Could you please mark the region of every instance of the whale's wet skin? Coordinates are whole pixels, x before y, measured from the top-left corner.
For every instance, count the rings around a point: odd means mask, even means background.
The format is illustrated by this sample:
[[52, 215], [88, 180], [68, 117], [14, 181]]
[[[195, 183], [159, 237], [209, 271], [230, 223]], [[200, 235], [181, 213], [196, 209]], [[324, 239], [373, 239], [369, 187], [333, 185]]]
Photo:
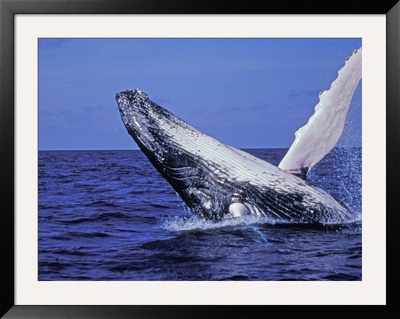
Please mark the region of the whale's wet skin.
[[[122, 91], [116, 95], [122, 121], [130, 134], [150, 161], [181, 197], [192, 212], [204, 218], [218, 220], [228, 217], [241, 217], [248, 214], [271, 217], [292, 222], [334, 224], [352, 222], [356, 220], [357, 216], [325, 192], [315, 187], [296, 175], [307, 172], [335, 146], [343, 130], [345, 119], [355, 90], [361, 78], [361, 49], [356, 51], [339, 72], [338, 77], [332, 84], [331, 89], [320, 94], [320, 102], [315, 109], [315, 113], [307, 125], [298, 131], [295, 142], [282, 162], [284, 170], [233, 147], [226, 145], [198, 130], [149, 99], [148, 95], [139, 89]], [[321, 152], [316, 140], [321, 135], [325, 135], [320, 142], [325, 146]], [[306, 151], [300, 162], [292, 159], [302, 151]], [[300, 151], [295, 148], [301, 143], [305, 144]], [[296, 166], [291, 170], [293, 162]]]
[[[241, 217], [248, 214], [271, 217], [292, 222], [305, 223], [341, 224], [354, 221], [358, 218], [344, 206], [327, 193], [311, 185], [297, 175], [304, 177], [310, 169], [333, 149], [341, 135], [352, 98], [361, 78], [361, 50], [355, 50], [352, 57], [347, 60], [330, 89], [320, 94], [320, 102], [315, 108], [315, 112], [308, 124], [296, 132], [296, 140], [278, 167], [233, 147], [226, 145], [196, 129], [149, 99], [148, 95], [139, 89], [120, 92], [116, 96], [122, 120], [129, 133], [156, 168], [181, 197], [192, 212], [207, 219], [219, 220], [226, 217]], [[318, 146], [318, 137], [322, 147]], [[295, 159], [300, 156], [300, 160]]]
[[139, 90], [120, 92], [117, 99], [123, 121], [129, 132], [152, 163], [182, 198], [193, 213], [206, 218], [221, 219], [228, 215], [230, 210], [235, 210], [234, 205], [242, 205], [241, 212], [262, 216], [267, 216], [297, 222], [345, 223], [353, 221], [355, 216], [325, 192], [310, 185], [302, 179], [281, 170], [277, 167], [240, 150], [228, 146], [200, 132], [150, 100], [146, 94]]

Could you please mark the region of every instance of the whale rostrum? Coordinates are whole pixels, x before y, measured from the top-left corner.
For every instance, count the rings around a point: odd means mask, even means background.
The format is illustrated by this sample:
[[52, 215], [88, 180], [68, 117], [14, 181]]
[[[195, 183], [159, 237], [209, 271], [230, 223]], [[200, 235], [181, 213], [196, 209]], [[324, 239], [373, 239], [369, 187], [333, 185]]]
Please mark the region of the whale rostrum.
[[[225, 144], [201, 132], [167, 110], [149, 99], [148, 95], [139, 89], [122, 91], [116, 95], [121, 118], [128, 132], [161, 175], [167, 180], [193, 213], [207, 219], [218, 220], [229, 217], [240, 217], [247, 214], [270, 217], [274, 219], [296, 223], [342, 224], [356, 221], [356, 215], [324, 191], [309, 184], [306, 180], [291, 173], [290, 167], [282, 169], [241, 150]], [[353, 72], [347, 72], [347, 76], [351, 77]]]

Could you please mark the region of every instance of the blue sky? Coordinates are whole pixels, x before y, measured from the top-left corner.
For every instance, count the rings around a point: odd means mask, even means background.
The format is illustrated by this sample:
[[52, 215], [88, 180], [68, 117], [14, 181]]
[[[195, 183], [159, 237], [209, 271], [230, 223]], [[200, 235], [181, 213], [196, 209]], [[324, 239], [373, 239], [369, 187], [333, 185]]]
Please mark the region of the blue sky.
[[[241, 148], [270, 147], [289, 147], [294, 139], [294, 131], [306, 123], [318, 101], [318, 93], [329, 88], [337, 73], [353, 50], [361, 47], [361, 39], [175, 39], [144, 39], [39, 39], [39, 150], [128, 149], [139, 149], [123, 126], [115, 99], [115, 94], [126, 89], [140, 88], [149, 95], [150, 99], [166, 108], [200, 130], [230, 145]], [[360, 84], [354, 97], [345, 131], [340, 142], [341, 146], [361, 146], [361, 88]]]

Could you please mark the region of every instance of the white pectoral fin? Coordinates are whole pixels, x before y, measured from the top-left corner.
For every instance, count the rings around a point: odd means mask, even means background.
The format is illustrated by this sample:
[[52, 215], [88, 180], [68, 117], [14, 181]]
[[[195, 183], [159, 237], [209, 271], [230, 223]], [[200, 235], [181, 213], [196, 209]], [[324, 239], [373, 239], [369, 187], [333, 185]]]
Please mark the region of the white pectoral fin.
[[362, 48], [354, 51], [352, 56], [348, 58], [343, 68], [339, 70], [338, 76], [332, 83], [330, 89], [321, 93], [319, 97], [319, 102], [315, 107], [315, 111], [306, 124], [295, 132], [295, 139], [285, 156], [279, 164], [279, 168], [288, 172], [305, 177], [309, 170], [329, 153], [335, 146], [341, 137], [351, 102], [362, 76]]

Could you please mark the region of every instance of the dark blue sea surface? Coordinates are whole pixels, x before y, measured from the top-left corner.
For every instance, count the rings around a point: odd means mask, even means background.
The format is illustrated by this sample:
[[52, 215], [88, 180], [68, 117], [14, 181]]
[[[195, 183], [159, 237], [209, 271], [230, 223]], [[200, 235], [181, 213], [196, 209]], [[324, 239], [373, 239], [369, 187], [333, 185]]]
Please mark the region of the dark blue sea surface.
[[[244, 219], [233, 219], [216, 222], [202, 220], [192, 215], [172, 188], [139, 150], [121, 151], [39, 151], [39, 234], [39, 262], [38, 279], [44, 281], [177, 281], [217, 281], [228, 280], [273, 281], [287, 280], [300, 281], [362, 281], [362, 232], [361, 221], [351, 225], [323, 226], [283, 224], [270, 219], [251, 216]], [[361, 148], [335, 148], [327, 157], [313, 168], [308, 179], [310, 183], [325, 190], [361, 216]], [[287, 149], [256, 149], [247, 151], [276, 165], [286, 153]]]

